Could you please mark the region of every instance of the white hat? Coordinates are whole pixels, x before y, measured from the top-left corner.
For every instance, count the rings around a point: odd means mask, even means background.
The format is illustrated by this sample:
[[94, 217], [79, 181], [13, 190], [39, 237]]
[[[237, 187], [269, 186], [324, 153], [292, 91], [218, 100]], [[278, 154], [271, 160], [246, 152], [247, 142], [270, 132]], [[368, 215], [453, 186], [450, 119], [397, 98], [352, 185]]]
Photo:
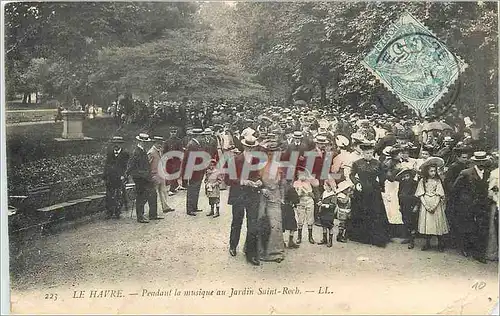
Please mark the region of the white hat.
[[336, 193], [340, 193], [351, 187], [355, 186], [354, 185], [350, 180], [344, 180], [338, 184], [336, 189]]
[[245, 146], [250, 147], [255, 147], [259, 145], [259, 142], [258, 142], [256, 137], [252, 135], [247, 135], [242, 141], [241, 139], [241, 143]]
[[335, 138], [336, 145], [339, 147], [345, 147], [349, 145], [349, 139], [346, 137], [342, 135], [337, 135]]
[[150, 142], [152, 141], [150, 137], [147, 133], [141, 133], [135, 138], [139, 141], [146, 142]]

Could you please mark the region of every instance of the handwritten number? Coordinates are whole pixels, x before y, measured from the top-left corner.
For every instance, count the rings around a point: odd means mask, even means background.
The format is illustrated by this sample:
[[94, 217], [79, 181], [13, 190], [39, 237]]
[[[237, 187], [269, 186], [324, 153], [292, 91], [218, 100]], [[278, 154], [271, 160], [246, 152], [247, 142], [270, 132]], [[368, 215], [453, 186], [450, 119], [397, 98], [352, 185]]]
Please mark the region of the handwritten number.
[[482, 281], [480, 282], [475, 282], [472, 287], [473, 289], [477, 290], [481, 290], [486, 286], [486, 282]]
[[56, 301], [58, 297], [57, 294], [49, 293], [51, 294], [45, 294], [45, 299], [47, 300], [51, 300]]

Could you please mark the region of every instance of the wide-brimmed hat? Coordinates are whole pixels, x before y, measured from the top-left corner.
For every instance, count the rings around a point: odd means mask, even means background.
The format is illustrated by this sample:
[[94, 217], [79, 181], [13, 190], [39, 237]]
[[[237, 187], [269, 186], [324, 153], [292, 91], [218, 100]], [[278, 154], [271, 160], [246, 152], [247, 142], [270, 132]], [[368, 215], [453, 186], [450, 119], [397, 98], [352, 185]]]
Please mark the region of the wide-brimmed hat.
[[427, 168], [425, 167], [431, 166], [435, 166], [438, 168], [443, 167], [445, 163], [443, 159], [439, 157], [430, 157], [426, 159], [420, 167], [420, 169]]
[[314, 142], [317, 144], [328, 144], [330, 143], [327, 137], [323, 135], [318, 135], [314, 138]]
[[397, 181], [401, 181], [401, 180], [404, 175], [409, 173], [410, 175], [410, 177], [414, 177], [416, 172], [414, 169], [406, 168], [404, 168], [398, 172], [395, 177], [396, 182]]
[[349, 180], [344, 180], [338, 184], [336, 189], [336, 193], [340, 193], [344, 191], [349, 188], [353, 187], [355, 185]]
[[247, 135], [246, 137], [241, 140], [241, 142], [244, 146], [249, 147], [255, 147], [259, 145], [259, 142], [258, 142], [256, 137], [252, 135]]
[[162, 142], [164, 141], [164, 137], [162, 136], [154, 136], [153, 139], [155, 142]]
[[477, 162], [485, 162], [489, 160], [489, 158], [487, 152], [483, 151], [477, 151], [475, 152], [474, 152], [472, 157], [471, 158], [472, 161]]
[[151, 142], [152, 140], [148, 134], [146, 133], [141, 133], [135, 138], [139, 141], [144, 142]]
[[123, 143], [125, 142], [123, 138], [124, 137], [119, 136], [115, 136], [111, 139], [111, 143]]
[[335, 138], [335, 142], [338, 147], [347, 147], [349, 144], [350, 143], [348, 138], [343, 135], [337, 135]]

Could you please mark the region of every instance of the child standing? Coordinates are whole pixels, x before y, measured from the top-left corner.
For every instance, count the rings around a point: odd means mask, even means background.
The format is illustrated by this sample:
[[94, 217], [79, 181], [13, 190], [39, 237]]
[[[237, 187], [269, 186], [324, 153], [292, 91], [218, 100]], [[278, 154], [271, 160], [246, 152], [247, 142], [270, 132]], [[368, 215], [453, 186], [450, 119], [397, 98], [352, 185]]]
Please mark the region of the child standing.
[[346, 231], [346, 222], [350, 219], [351, 209], [351, 197], [353, 193], [353, 188], [354, 186], [352, 182], [348, 180], [345, 180], [338, 184], [336, 192], [337, 192], [336, 201], [337, 205], [336, 210], [336, 216], [339, 221], [339, 231], [336, 240], [343, 243], [347, 242]]
[[314, 177], [308, 171], [302, 167], [303, 168], [298, 168], [298, 178], [293, 185], [299, 197], [299, 203], [297, 209], [297, 215], [298, 219], [297, 223], [298, 227], [298, 235], [297, 244], [300, 244], [302, 240], [302, 229], [304, 224], [306, 223], [308, 227], [308, 239], [311, 244], [314, 244], [315, 242], [312, 235], [312, 230], [314, 222], [314, 194], [313, 187], [319, 187], [319, 181]]
[[209, 200], [210, 211], [206, 216], [213, 216], [214, 219], [220, 216], [219, 210], [220, 200], [220, 186], [223, 180], [222, 176], [216, 168], [216, 160], [212, 159], [208, 168], [207, 168], [204, 182], [205, 184], [205, 193]]
[[443, 252], [444, 250], [443, 235], [447, 234], [449, 230], [445, 212], [445, 195], [443, 185], [438, 173], [438, 168], [444, 166], [444, 160], [438, 157], [430, 157], [421, 165], [421, 173], [422, 177], [419, 181], [416, 189], [415, 196], [420, 199], [420, 203], [415, 208], [416, 212], [419, 208], [419, 216], [418, 229], [420, 234], [425, 235], [426, 242], [421, 251], [427, 250], [431, 248], [430, 242], [433, 235], [436, 235], [438, 239], [438, 251]]
[[395, 180], [399, 182], [398, 197], [402, 218], [408, 237], [408, 249], [414, 249], [414, 241], [416, 233], [416, 226], [418, 219], [418, 214], [415, 206], [419, 204], [419, 199], [415, 195], [417, 186], [416, 173], [414, 169], [404, 168], [395, 176]]
[[321, 200], [318, 203], [320, 210], [319, 212], [320, 222], [323, 229], [323, 237], [322, 241], [317, 244], [322, 245], [327, 244], [327, 247], [332, 247], [333, 232], [332, 231], [334, 218], [334, 214], [336, 205], [336, 197], [334, 189], [332, 186], [325, 182], [324, 189]]

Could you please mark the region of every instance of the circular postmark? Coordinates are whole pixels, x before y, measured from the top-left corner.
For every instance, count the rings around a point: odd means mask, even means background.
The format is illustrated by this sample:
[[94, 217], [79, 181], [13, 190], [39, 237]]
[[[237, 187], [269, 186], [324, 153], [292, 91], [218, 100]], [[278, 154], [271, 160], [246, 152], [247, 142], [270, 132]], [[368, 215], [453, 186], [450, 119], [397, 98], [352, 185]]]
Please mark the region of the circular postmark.
[[[392, 90], [399, 95], [401, 100], [407, 100], [427, 104], [425, 109], [434, 107], [439, 103], [439, 111], [433, 116], [440, 117], [450, 110], [458, 97], [462, 83], [460, 74], [462, 62], [454, 54], [449, 51], [441, 40], [429, 33], [421, 32], [412, 32], [398, 35], [386, 43], [376, 58], [377, 71], [383, 73], [386, 80], [389, 78]], [[384, 103], [381, 97], [377, 99], [385, 110], [392, 112]]]

